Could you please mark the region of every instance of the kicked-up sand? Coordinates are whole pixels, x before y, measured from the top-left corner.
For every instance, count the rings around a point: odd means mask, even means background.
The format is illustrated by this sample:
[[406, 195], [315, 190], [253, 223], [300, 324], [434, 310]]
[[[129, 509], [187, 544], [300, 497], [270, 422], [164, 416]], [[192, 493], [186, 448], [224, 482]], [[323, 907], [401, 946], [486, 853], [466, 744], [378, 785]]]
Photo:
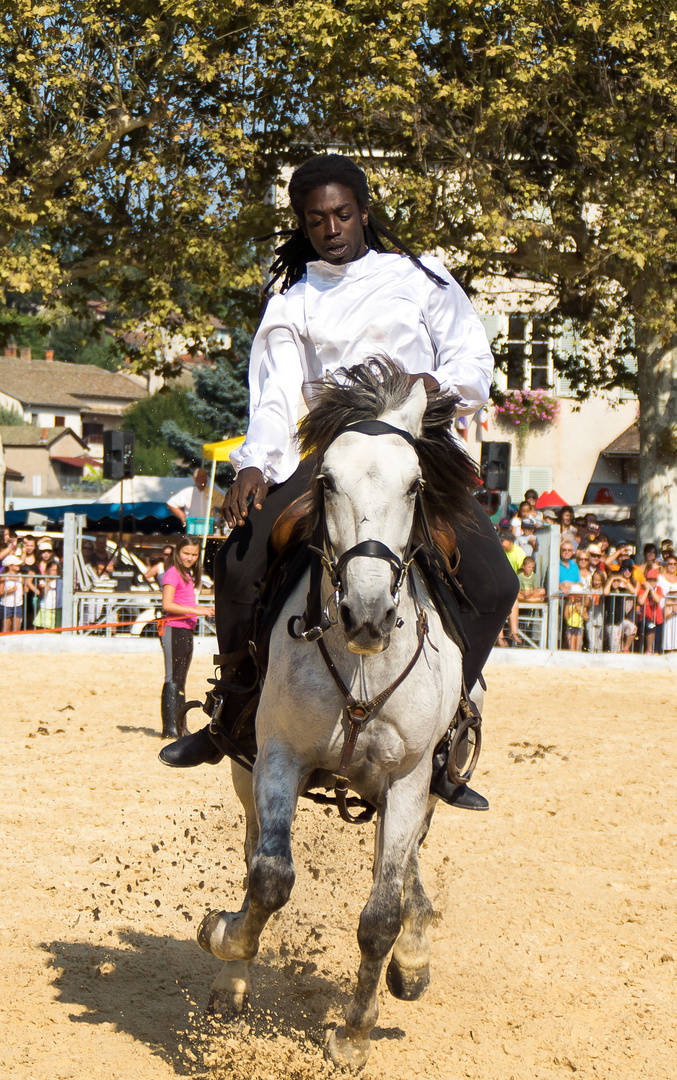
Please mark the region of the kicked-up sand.
[[[270, 921], [252, 970], [254, 993], [250, 1010], [238, 1021], [206, 1014], [208, 991], [220, 965], [195, 945], [195, 930], [207, 909], [239, 909], [243, 883], [243, 819], [226, 766], [174, 772], [157, 763], [162, 661], [158, 657], [5, 655], [0, 728], [3, 794], [0, 1077], [16, 1080], [144, 1080], [189, 1077], [240, 1080], [309, 1080], [337, 1073], [323, 1059], [324, 1031], [340, 1021], [358, 969], [357, 921], [369, 891], [373, 825], [349, 827], [333, 811], [302, 802], [293, 833], [297, 880], [289, 905]], [[547, 1080], [574, 1075], [591, 1080], [672, 1080], [677, 1072], [677, 711], [674, 674], [500, 668], [488, 672], [484, 749], [473, 784], [492, 801], [488, 815], [439, 807], [421, 859], [424, 882], [434, 905], [431, 988], [419, 1003], [401, 1003], [380, 986], [381, 1011], [365, 1078], [456, 1080]], [[189, 693], [200, 697], [211, 670], [207, 659], [197, 658], [189, 676]]]

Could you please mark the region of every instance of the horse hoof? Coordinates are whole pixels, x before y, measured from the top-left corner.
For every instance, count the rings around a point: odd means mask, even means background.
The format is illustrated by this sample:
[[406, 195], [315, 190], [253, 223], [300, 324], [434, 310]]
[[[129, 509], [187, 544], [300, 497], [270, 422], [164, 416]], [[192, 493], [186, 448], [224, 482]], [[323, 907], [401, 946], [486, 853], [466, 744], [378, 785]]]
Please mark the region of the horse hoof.
[[392, 956], [386, 972], [386, 982], [389, 992], [397, 999], [408, 1001], [414, 1001], [420, 999], [426, 991], [430, 982], [430, 973], [429, 966], [415, 969], [403, 969], [396, 959]]
[[208, 913], [203, 919], [198, 928], [196, 937], [199, 946], [208, 953], [212, 954], [212, 950], [211, 939], [213, 934], [222, 918], [225, 920], [227, 913], [213, 910]]
[[241, 961], [225, 962], [211, 988], [207, 1011], [211, 1013], [239, 1014], [248, 1006], [251, 988], [248, 965]]
[[371, 1047], [369, 1038], [363, 1039], [352, 1039], [345, 1035], [345, 1026], [327, 1032], [326, 1041], [326, 1055], [335, 1065], [355, 1071], [364, 1067], [368, 1059]]

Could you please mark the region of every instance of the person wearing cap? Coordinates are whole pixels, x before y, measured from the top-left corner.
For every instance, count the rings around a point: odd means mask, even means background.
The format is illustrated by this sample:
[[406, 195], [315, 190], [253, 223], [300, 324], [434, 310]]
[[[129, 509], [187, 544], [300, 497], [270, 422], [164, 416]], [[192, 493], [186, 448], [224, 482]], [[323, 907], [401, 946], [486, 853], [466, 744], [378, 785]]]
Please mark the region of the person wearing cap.
[[17, 555], [11, 553], [6, 555], [2, 562], [3, 571], [0, 575], [0, 627], [3, 632], [18, 632], [21, 628], [23, 613], [23, 583], [20, 571], [21, 561]]
[[521, 533], [516, 539], [516, 544], [524, 550], [526, 556], [534, 556], [539, 548], [539, 542], [535, 532], [536, 526], [536, 522], [531, 518], [528, 517], [521, 520]]
[[662, 651], [662, 631], [664, 619], [663, 610], [663, 592], [659, 584], [660, 571], [657, 566], [651, 566], [647, 569], [644, 582], [639, 585], [637, 596], [637, 621], [640, 646], [643, 652], [649, 654]]
[[665, 565], [669, 556], [675, 554], [672, 539], [666, 538], [660, 542], [660, 561], [662, 565]]
[[604, 581], [607, 575], [605, 566], [602, 557], [602, 550], [599, 545], [594, 543], [588, 545], [586, 550], [588, 555], [591, 575], [598, 571], [600, 572]]
[[47, 566], [54, 558], [54, 553], [52, 541], [48, 538], [44, 538], [38, 542], [38, 563], [36, 571], [36, 576], [42, 579], [45, 575]]
[[637, 626], [633, 618], [635, 610], [635, 600], [639, 588], [632, 579], [633, 563], [631, 559], [625, 557], [622, 561], [618, 572], [611, 573], [604, 586], [605, 604], [605, 620], [608, 630], [610, 651], [614, 653], [630, 653], [637, 634]]

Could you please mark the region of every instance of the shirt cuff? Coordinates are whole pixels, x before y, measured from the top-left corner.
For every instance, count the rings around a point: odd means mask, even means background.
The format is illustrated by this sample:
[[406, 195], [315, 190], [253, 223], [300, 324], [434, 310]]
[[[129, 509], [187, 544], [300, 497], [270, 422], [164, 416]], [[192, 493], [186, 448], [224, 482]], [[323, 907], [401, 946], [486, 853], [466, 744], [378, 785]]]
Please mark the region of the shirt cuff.
[[249, 448], [244, 443], [241, 447], [233, 451], [230, 456], [230, 461], [237, 473], [246, 468], [257, 468], [263, 475], [267, 483], [273, 482], [271, 477], [269, 460], [268, 456], [262, 448], [254, 444]]

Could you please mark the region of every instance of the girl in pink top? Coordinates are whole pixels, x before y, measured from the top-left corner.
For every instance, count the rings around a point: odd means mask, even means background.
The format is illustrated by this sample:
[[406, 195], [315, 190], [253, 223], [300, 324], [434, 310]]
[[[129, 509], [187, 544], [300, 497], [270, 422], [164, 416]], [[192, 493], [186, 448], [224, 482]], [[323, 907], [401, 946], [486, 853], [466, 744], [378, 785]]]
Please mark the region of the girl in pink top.
[[176, 739], [182, 734], [178, 727], [178, 717], [185, 703], [185, 683], [193, 652], [193, 637], [198, 615], [213, 617], [214, 607], [197, 607], [195, 592], [201, 581], [200, 546], [193, 536], [183, 536], [175, 547], [173, 555], [173, 563], [165, 573], [162, 584], [162, 606], [164, 617], [164, 630], [161, 639], [165, 663], [165, 677], [161, 701], [162, 725], [162, 737]]

